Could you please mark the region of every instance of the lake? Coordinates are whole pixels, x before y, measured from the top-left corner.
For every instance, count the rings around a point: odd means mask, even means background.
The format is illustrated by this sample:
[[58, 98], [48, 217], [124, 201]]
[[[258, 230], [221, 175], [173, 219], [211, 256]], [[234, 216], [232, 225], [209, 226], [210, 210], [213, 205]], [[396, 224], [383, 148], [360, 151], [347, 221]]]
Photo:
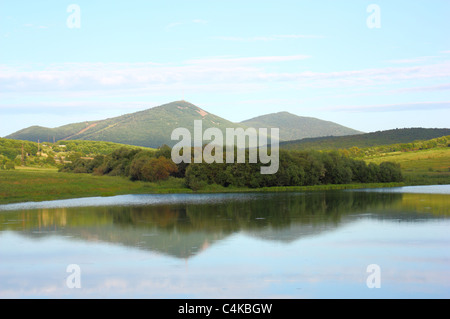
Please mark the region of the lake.
[[133, 195], [0, 205], [0, 298], [262, 298], [450, 298], [450, 185], [377, 189], [287, 193]]

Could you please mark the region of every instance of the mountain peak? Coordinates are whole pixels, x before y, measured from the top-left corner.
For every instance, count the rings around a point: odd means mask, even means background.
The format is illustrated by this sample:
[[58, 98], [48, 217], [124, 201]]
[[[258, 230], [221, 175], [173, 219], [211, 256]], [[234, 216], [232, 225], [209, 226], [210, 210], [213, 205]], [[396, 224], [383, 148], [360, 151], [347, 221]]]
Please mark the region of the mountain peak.
[[181, 115], [180, 112], [187, 111], [195, 115], [196, 114], [191, 112], [195, 112], [198, 114], [203, 118], [209, 114], [209, 113], [197, 106], [187, 101], [183, 100], [179, 100], [156, 107], [157, 108], [165, 109], [172, 112], [175, 112], [175, 114]]
[[260, 116], [241, 122], [243, 124], [252, 127], [258, 128], [271, 127], [280, 128], [280, 140], [286, 141], [311, 137], [332, 136], [338, 136], [359, 134], [362, 133], [353, 129], [340, 125], [336, 123], [322, 120], [310, 117], [303, 117], [283, 111], [285, 112], [282, 112], [273, 113]]
[[164, 144], [171, 145], [176, 144], [171, 139], [173, 129], [182, 127], [193, 131], [194, 120], [203, 120], [203, 130], [212, 127], [218, 128], [224, 132], [226, 128], [246, 128], [250, 127], [259, 128], [280, 128], [280, 139], [286, 141], [309, 137], [348, 135], [361, 133], [334, 123], [312, 118], [305, 118], [286, 112], [281, 112], [265, 115], [239, 123], [234, 123], [211, 113], [185, 100], [178, 100], [141, 111], [120, 116], [92, 122], [83, 122], [70, 124], [54, 128], [36, 127], [29, 127], [7, 136], [7, 138], [32, 141], [69, 140], [75, 139], [80, 140], [104, 141], [141, 146], [157, 148]]

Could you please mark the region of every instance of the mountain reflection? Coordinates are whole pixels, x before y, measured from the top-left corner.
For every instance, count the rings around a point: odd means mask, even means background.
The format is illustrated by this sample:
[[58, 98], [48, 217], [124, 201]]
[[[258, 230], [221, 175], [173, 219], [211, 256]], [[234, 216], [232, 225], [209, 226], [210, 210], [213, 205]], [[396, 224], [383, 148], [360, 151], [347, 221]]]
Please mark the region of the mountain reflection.
[[[394, 193], [360, 192], [356, 191], [346, 192], [338, 192], [255, 194], [244, 200], [207, 201], [207, 203], [182, 203], [139, 206], [81, 207], [11, 211], [0, 213], [0, 231], [14, 231], [37, 239], [51, 235], [56, 235], [86, 241], [100, 241], [148, 250], [181, 258], [188, 258], [235, 233], [243, 233], [260, 239], [290, 242], [306, 236], [316, 235], [333, 229], [362, 217], [410, 220], [448, 216], [448, 195], [425, 195]], [[428, 205], [433, 202], [433, 210], [429, 212]]]

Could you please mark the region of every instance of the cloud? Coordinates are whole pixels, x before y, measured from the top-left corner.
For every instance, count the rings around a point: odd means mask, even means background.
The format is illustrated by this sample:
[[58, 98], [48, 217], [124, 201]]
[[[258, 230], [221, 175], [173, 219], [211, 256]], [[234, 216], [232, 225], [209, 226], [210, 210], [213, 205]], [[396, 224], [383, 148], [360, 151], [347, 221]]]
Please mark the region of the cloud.
[[[106, 96], [132, 96], [160, 91], [168, 92], [182, 88], [206, 92], [241, 92], [245, 89], [258, 90], [266, 90], [270, 84], [279, 83], [284, 85], [287, 83], [292, 89], [311, 88], [357, 88], [361, 90], [392, 84], [407, 84], [413, 83], [417, 86], [418, 81], [441, 81], [448, 78], [450, 71], [450, 61], [436, 64], [416, 66], [403, 66], [357, 70], [349, 70], [329, 72], [300, 71], [288, 63], [295, 62], [302, 63], [312, 57], [305, 55], [287, 55], [283, 56], [261, 56], [239, 57], [221, 56], [186, 60], [177, 64], [169, 63], [65, 63], [53, 64], [43, 67], [39, 65], [0, 65], [0, 95], [3, 104], [7, 103], [4, 99], [25, 96], [51, 95], [83, 97]], [[443, 90], [448, 90], [449, 83], [424, 87], [399, 89], [405, 92]], [[302, 67], [308, 67], [306, 63]]]
[[244, 81], [249, 82], [265, 78], [264, 64], [302, 60], [309, 57], [302, 55], [294, 55], [292, 56], [271, 56], [226, 58], [222, 57], [187, 60], [179, 65], [150, 63], [115, 63], [111, 64], [105, 63], [82, 63], [54, 64], [40, 70], [23, 67], [17, 68], [9, 66], [0, 66], [0, 94], [11, 92], [37, 92], [75, 90], [82, 91], [129, 89], [146, 88], [150, 86], [172, 85], [182, 82], [192, 84], [231, 83]]
[[435, 85], [431, 86], [413, 87], [407, 88], [403, 88], [389, 91], [388, 93], [396, 94], [399, 93], [421, 92], [441, 91], [445, 91], [450, 90], [450, 83], [446, 83], [444, 84]]
[[325, 109], [323, 110], [340, 111], [365, 112], [401, 112], [405, 111], [440, 110], [450, 109], [450, 101], [430, 101], [426, 102], [419, 102], [403, 103], [395, 104], [373, 105], [345, 106], [339, 106]]

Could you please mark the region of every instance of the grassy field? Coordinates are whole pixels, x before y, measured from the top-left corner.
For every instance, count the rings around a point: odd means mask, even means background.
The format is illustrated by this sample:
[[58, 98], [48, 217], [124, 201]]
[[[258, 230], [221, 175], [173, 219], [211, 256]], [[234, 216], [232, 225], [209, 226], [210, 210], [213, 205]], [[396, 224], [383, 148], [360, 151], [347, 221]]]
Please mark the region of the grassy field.
[[413, 185], [450, 184], [450, 148], [440, 148], [435, 149], [407, 152], [396, 152], [383, 154], [368, 158], [365, 158], [366, 162], [372, 162], [378, 164], [384, 161], [389, 161], [398, 163], [401, 165], [403, 176], [404, 174], [406, 184]]
[[61, 173], [54, 169], [25, 168], [17, 167], [16, 170], [6, 171], [0, 171], [0, 204], [19, 202], [36, 201], [98, 196], [109, 196], [125, 194], [162, 193], [190, 192], [190, 190], [184, 187], [184, 180], [176, 179], [170, 179], [164, 182], [158, 183], [134, 182], [122, 177], [116, 176], [97, 176], [85, 174]]

